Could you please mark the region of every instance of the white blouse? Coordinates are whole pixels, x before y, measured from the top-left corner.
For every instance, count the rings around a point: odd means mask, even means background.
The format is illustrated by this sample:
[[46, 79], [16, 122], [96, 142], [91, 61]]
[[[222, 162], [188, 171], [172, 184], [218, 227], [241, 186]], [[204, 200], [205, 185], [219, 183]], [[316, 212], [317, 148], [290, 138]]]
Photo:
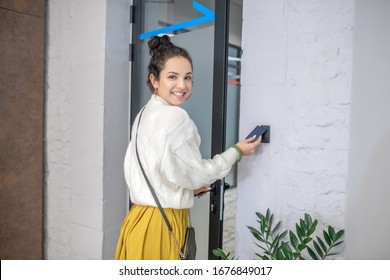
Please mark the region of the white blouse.
[[[193, 190], [212, 183], [226, 176], [238, 158], [238, 153], [234, 148], [230, 148], [224, 152], [215, 156], [211, 159], [202, 159], [199, 148], [201, 140], [196, 126], [185, 111], [180, 107], [171, 105], [158, 96], [153, 94], [143, 113], [138, 132], [138, 152], [144, 169], [163, 208], [172, 208], [179, 209], [192, 207], [194, 198]], [[130, 191], [130, 198], [133, 204], [157, 206], [146, 182], [139, 166], [135, 150], [135, 142], [139, 116], [139, 113], [135, 120], [132, 131], [132, 140], [129, 145], [125, 156], [124, 167], [125, 178]]]

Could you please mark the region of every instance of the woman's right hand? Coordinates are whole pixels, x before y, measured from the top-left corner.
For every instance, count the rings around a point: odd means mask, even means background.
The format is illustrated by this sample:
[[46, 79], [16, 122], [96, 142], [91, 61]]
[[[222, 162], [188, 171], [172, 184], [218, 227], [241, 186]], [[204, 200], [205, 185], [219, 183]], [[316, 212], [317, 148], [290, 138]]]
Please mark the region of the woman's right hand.
[[250, 138], [242, 140], [235, 144], [240, 148], [240, 149], [243, 156], [248, 156], [253, 154], [258, 146], [260, 145], [262, 139], [261, 135], [255, 142], [251, 143], [256, 137], [255, 135]]

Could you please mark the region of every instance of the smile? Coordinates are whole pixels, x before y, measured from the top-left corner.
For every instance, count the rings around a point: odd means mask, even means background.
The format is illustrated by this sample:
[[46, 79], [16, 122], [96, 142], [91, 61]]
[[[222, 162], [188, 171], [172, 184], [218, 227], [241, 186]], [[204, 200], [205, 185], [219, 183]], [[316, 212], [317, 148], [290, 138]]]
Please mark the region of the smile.
[[182, 97], [186, 94], [183, 92], [171, 92], [171, 94], [177, 97]]

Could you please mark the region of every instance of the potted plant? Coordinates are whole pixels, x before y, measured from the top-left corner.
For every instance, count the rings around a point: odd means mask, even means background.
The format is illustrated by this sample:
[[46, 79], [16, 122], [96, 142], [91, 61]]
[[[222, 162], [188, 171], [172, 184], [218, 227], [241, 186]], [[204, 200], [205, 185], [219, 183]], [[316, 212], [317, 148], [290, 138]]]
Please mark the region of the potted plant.
[[[255, 253], [260, 259], [267, 260], [303, 260], [309, 257], [314, 260], [323, 260], [331, 256], [339, 254], [333, 249], [343, 243], [342, 237], [344, 236], [345, 230], [336, 231], [333, 227], [329, 225], [326, 230], [322, 230], [323, 237], [317, 236], [313, 237], [318, 223], [317, 219], [313, 220], [309, 214], [305, 213], [304, 218], [295, 224], [295, 231], [289, 230], [280, 231], [280, 221], [274, 226], [273, 215], [268, 208], [265, 215], [256, 211], [257, 221], [260, 227], [256, 228], [251, 226], [247, 226], [251, 233], [258, 242], [254, 243], [261, 249], [261, 253]], [[213, 250], [214, 255], [223, 260], [230, 260], [235, 258], [228, 253], [225, 253], [221, 248]]]

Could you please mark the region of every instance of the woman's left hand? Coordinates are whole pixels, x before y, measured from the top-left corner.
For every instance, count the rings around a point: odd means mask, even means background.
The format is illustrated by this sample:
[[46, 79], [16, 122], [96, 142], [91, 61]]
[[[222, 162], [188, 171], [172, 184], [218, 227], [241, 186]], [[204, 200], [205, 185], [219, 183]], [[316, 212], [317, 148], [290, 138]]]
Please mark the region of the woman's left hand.
[[194, 196], [198, 196], [196, 197], [200, 198], [206, 194], [207, 192], [211, 190], [211, 187], [209, 186], [204, 186], [198, 189], [194, 190]]

